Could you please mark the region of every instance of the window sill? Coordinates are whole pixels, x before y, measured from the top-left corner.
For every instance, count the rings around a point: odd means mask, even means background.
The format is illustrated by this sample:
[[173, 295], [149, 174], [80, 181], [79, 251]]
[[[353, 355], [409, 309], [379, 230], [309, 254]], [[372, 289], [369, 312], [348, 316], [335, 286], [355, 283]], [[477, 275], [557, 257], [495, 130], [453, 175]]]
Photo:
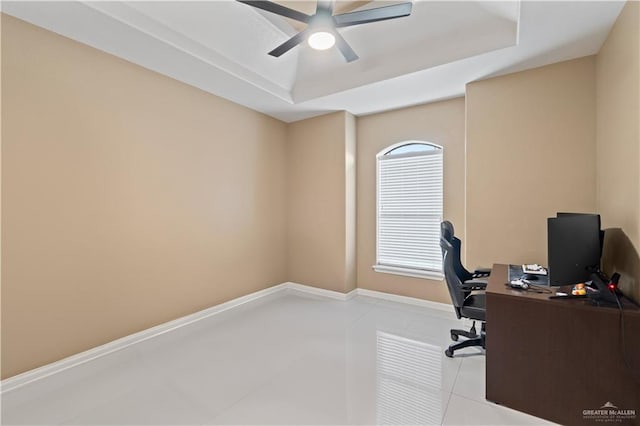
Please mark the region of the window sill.
[[440, 272], [406, 268], [397, 267], [382, 265], [374, 265], [372, 268], [377, 272], [411, 277], [418, 278], [436, 280], [444, 280], [444, 275]]

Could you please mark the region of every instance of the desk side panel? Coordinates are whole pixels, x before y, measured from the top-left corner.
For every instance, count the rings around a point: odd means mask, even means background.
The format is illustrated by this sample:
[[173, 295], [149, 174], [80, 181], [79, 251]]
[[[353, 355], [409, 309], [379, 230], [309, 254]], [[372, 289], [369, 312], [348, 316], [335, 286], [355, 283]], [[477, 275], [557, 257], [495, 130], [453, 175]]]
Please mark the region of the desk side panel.
[[[640, 383], [634, 380], [624, 362], [621, 349], [620, 317], [617, 309], [588, 307], [567, 301], [545, 301], [524, 297], [517, 297], [487, 292], [487, 371], [486, 396], [488, 400], [540, 417], [564, 424], [588, 424], [594, 421], [583, 418], [583, 410], [598, 409], [609, 401], [621, 409], [635, 410], [636, 418], [619, 424], [640, 424]], [[640, 312], [625, 312], [626, 352], [630, 366], [640, 377]]]

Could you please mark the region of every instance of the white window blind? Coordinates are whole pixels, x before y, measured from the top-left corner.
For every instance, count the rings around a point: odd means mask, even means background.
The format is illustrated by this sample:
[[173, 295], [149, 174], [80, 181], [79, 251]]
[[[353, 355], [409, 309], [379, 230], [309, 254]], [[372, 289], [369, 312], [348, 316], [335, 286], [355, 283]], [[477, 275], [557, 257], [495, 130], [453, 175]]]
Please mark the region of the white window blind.
[[443, 160], [442, 149], [430, 146], [431, 150], [398, 154], [389, 153], [378, 156], [377, 264], [382, 266], [442, 272], [442, 256], [439, 241], [443, 207]]

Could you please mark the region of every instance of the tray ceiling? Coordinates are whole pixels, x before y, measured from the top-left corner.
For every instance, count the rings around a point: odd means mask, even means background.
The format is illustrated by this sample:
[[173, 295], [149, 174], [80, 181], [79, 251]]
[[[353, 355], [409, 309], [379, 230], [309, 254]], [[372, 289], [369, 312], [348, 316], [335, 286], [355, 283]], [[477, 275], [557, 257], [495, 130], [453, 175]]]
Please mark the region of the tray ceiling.
[[[302, 29], [305, 25], [233, 1], [125, 2], [2, 2], [4, 12], [215, 94], [286, 121], [292, 121], [335, 110], [347, 110], [358, 115], [463, 95], [465, 84], [478, 79], [596, 53], [625, 2], [614, 2], [415, 1], [410, 17], [345, 28], [339, 30], [361, 59], [347, 64], [336, 48], [317, 52], [303, 43], [277, 59], [266, 53]], [[398, 3], [391, 1], [338, 1], [336, 13]], [[312, 15], [315, 9], [315, 2], [279, 1], [284, 5]]]

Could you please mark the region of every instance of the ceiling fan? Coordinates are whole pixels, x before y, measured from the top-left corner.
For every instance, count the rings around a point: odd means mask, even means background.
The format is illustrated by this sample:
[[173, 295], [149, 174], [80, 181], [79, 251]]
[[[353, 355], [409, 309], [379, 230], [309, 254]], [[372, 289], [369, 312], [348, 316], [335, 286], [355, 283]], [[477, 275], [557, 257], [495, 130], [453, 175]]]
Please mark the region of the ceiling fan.
[[334, 0], [318, 0], [315, 15], [309, 15], [271, 1], [259, 0], [255, 1], [247, 0], [237, 0], [238, 2], [304, 23], [308, 26], [285, 42], [268, 53], [275, 57], [279, 57], [307, 39], [310, 46], [318, 50], [324, 50], [336, 45], [348, 63], [358, 59], [357, 55], [337, 30], [339, 28], [410, 16], [413, 3], [408, 2], [376, 8], [333, 15]]

